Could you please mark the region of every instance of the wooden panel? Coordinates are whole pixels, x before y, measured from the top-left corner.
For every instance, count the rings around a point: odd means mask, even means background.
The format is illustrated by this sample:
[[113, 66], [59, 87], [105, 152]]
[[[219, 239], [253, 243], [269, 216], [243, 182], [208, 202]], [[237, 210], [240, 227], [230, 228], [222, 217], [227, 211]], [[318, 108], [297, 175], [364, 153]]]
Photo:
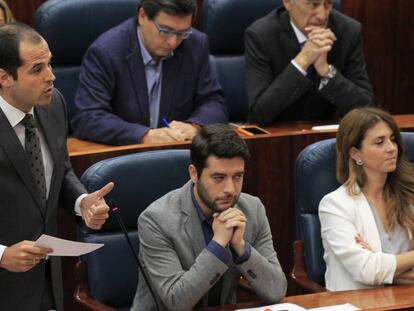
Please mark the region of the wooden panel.
[[412, 13], [414, 9], [414, 1], [410, 0], [343, 0], [343, 9], [344, 13], [358, 20], [362, 23], [363, 29], [364, 49], [369, 75], [373, 85], [377, 104], [394, 114], [409, 113], [414, 113], [414, 105], [412, 105], [412, 99], [414, 95], [414, 75], [412, 74], [414, 67], [414, 59], [412, 56], [414, 52], [414, 21], [412, 17]]
[[37, 8], [41, 4], [47, 0], [6, 0], [15, 17], [17, 21], [31, 25], [33, 24], [33, 17], [35, 12]]

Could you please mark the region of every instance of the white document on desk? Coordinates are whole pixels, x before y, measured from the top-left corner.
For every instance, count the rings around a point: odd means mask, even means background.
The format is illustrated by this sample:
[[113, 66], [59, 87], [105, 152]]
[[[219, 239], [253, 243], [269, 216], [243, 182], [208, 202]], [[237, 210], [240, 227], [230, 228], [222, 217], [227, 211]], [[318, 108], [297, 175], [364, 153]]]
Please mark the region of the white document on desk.
[[282, 303], [280, 304], [276, 304], [257, 308], [253, 308], [239, 309], [234, 311], [307, 311], [305, 310], [314, 311], [349, 311], [360, 310], [360, 309], [351, 304], [347, 303], [348, 304], [335, 305], [323, 307], [314, 308], [310, 309], [306, 309], [298, 305], [290, 303]]
[[345, 303], [347, 304], [334, 305], [330, 306], [320, 307], [309, 309], [307, 310], [312, 311], [349, 311], [362, 310], [357, 307], [349, 303]]
[[304, 311], [308, 310], [298, 305], [290, 303], [279, 303], [281, 304], [277, 304], [256, 308], [252, 308], [240, 309], [234, 311]]
[[57, 238], [44, 234], [35, 242], [34, 246], [41, 247], [45, 247], [52, 248], [53, 252], [47, 255], [52, 256], [79, 256], [97, 250], [105, 244], [89, 243], [78, 242]]

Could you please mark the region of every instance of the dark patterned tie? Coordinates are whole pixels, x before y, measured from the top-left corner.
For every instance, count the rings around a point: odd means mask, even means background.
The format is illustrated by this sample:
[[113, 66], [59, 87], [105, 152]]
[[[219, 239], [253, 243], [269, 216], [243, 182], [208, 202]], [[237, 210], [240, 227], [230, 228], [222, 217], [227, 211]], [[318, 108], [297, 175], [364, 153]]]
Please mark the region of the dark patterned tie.
[[44, 211], [46, 207], [46, 185], [43, 160], [40, 143], [40, 140], [36, 132], [35, 121], [34, 123], [33, 115], [27, 113], [21, 123], [25, 128], [25, 147], [26, 153], [29, 159], [30, 163], [31, 172], [37, 187], [42, 206], [42, 210]]

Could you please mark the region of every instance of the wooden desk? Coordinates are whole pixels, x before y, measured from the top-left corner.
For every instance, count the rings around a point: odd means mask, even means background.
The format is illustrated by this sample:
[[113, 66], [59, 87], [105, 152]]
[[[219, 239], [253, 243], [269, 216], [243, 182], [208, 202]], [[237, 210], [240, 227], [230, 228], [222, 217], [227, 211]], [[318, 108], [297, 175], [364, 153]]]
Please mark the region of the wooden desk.
[[[307, 309], [312, 308], [334, 305], [339, 304], [350, 303], [363, 310], [377, 311], [382, 310], [414, 310], [414, 297], [413, 293], [414, 289], [414, 285], [408, 286], [393, 286], [381, 288], [348, 291], [336, 292], [325, 292], [313, 294], [285, 297], [281, 302], [293, 303]], [[228, 311], [243, 308], [248, 308], [261, 306], [257, 303], [242, 303], [240, 304], [203, 309], [205, 311]]]
[[[335, 137], [336, 130], [320, 131], [315, 131], [310, 128], [316, 123], [304, 122], [286, 123], [267, 129], [272, 133], [247, 137], [246, 140], [252, 157], [247, 164], [243, 191], [259, 197], [265, 205], [273, 237], [276, 250], [284, 272], [288, 275], [292, 265], [292, 243], [296, 238], [294, 211], [293, 179], [295, 159], [303, 148], [317, 141], [328, 138]], [[152, 145], [133, 145], [112, 147], [83, 141], [73, 138], [68, 138], [68, 147], [70, 158], [76, 174], [80, 176], [89, 166], [101, 160], [112, 157], [131, 153], [172, 148], [189, 148], [189, 143], [160, 144]], [[72, 218], [65, 216], [61, 217], [60, 233], [64, 238], [76, 239], [74, 221], [67, 220]], [[414, 131], [414, 115], [399, 115], [394, 117], [400, 128], [405, 131]], [[300, 294], [301, 292], [289, 279], [288, 294]], [[72, 263], [68, 263], [65, 269], [70, 279]], [[69, 289], [74, 285], [66, 284]]]

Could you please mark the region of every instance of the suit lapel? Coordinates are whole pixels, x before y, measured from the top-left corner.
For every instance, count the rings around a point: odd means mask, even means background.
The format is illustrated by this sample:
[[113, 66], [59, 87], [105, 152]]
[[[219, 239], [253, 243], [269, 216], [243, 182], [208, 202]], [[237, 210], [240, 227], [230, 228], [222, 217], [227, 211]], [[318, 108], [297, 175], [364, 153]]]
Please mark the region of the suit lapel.
[[30, 168], [28, 159], [26, 156], [25, 151], [16, 134], [10, 124], [8, 120], [2, 110], [0, 108], [0, 146], [4, 151], [9, 160], [15, 168], [17, 172], [20, 176], [23, 182], [26, 186], [30, 192], [40, 212], [41, 212], [40, 204], [40, 200], [37, 189], [32, 176]]
[[369, 244], [373, 251], [377, 251], [382, 252], [381, 242], [378, 230], [373, 213], [365, 196], [362, 192], [357, 198], [357, 203], [359, 213], [360, 211], [360, 216], [365, 228], [366, 228], [365, 233], [365, 241]]
[[181, 68], [182, 54], [179, 48], [175, 50], [174, 55], [170, 58], [165, 60], [163, 64], [162, 87], [160, 105], [160, 122], [165, 116], [168, 120], [171, 112], [175, 102], [174, 99], [174, 94], [178, 80], [180, 76], [179, 68]]
[[191, 180], [187, 185], [182, 188], [183, 194], [183, 199], [182, 210], [184, 221], [184, 228], [187, 238], [191, 242], [193, 253], [195, 258], [199, 255], [206, 246], [202, 229], [199, 218], [196, 211], [191, 198], [192, 185]]
[[148, 126], [150, 121], [149, 104], [146, 79], [145, 70], [139, 45], [137, 34], [137, 30], [135, 22], [133, 22], [133, 26], [130, 28], [129, 39], [128, 53], [126, 59], [128, 65], [129, 71], [130, 76], [133, 82], [134, 89], [136, 96], [138, 99], [137, 105], [144, 121], [144, 125]]
[[292, 59], [299, 53], [301, 48], [298, 41], [293, 29], [290, 23], [289, 15], [288, 15], [287, 11], [284, 11], [284, 8], [281, 8], [279, 13], [280, 15], [280, 22], [282, 31], [280, 40], [283, 42], [284, 49], [288, 59]]

